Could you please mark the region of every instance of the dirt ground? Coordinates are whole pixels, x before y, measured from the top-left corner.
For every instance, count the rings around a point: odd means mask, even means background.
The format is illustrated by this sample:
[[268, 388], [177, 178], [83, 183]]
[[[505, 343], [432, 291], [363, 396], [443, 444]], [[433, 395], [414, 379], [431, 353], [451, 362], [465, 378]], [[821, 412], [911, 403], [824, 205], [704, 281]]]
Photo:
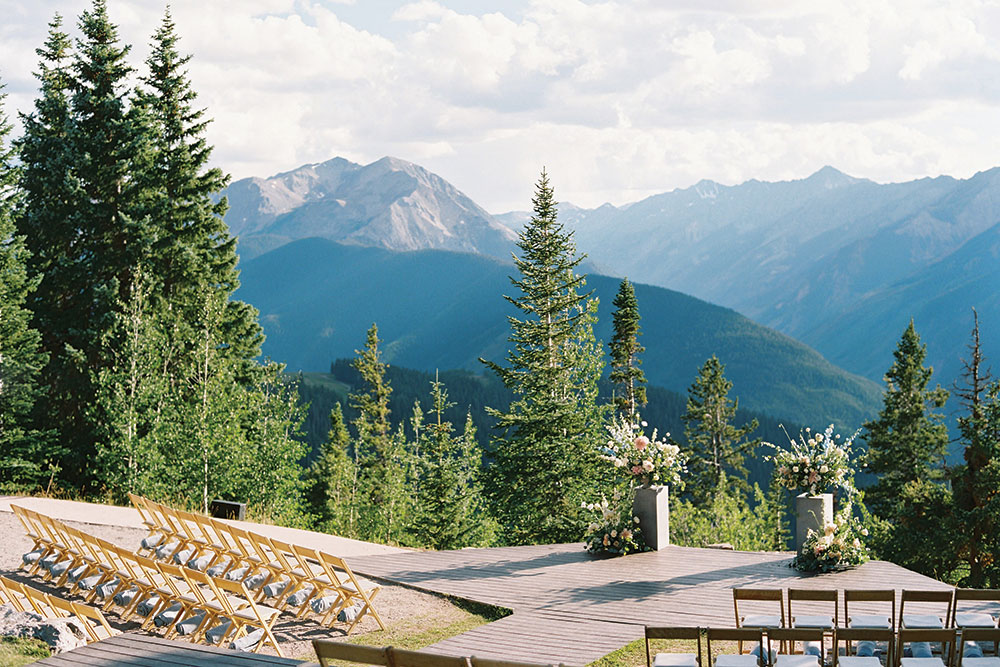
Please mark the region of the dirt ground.
[[[464, 618], [468, 615], [444, 598], [384, 583], [375, 600], [375, 607], [386, 625], [391, 629], [405, 628], [409, 630], [447, 626]], [[22, 556], [32, 545], [19, 521], [12, 513], [0, 511], [0, 573], [51, 593], [66, 594], [65, 590], [57, 591], [42, 581], [40, 577], [29, 577], [19, 568]], [[275, 634], [285, 656], [308, 660], [316, 660], [310, 642], [316, 638], [339, 639], [346, 637], [342, 629], [321, 627], [315, 620], [296, 620], [286, 613], [275, 623]], [[137, 546], [146, 533], [139, 529], [75, 522], [67, 522], [80, 530], [132, 549]], [[379, 638], [382, 634], [376, 622], [369, 617], [353, 630], [352, 637], [372, 635], [370, 644], [383, 645]], [[108, 622], [123, 632], [143, 632], [137, 623], [124, 623], [111, 612], [108, 616]], [[275, 654], [271, 648], [265, 647], [261, 652]]]

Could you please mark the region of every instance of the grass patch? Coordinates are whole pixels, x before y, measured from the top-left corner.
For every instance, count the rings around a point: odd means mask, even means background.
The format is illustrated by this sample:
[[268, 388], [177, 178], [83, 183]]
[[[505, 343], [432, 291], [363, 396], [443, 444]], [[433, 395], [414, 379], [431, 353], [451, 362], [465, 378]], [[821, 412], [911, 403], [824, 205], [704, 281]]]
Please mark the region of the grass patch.
[[50, 656], [51, 652], [46, 644], [39, 640], [5, 636], [0, 638], [0, 667], [17, 667], [35, 662], [39, 660]]

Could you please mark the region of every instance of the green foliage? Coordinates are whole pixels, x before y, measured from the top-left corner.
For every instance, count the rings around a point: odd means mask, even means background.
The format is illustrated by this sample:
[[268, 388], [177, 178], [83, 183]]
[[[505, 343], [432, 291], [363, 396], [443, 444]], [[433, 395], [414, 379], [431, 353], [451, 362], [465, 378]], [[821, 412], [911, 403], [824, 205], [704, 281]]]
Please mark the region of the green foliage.
[[513, 544], [560, 542], [579, 539], [585, 525], [580, 510], [595, 484], [598, 445], [601, 441], [605, 409], [598, 406], [598, 382], [604, 362], [593, 334], [597, 303], [578, 293], [585, 281], [574, 272], [583, 257], [577, 256], [572, 237], [556, 219], [556, 204], [544, 170], [536, 186], [532, 218], [524, 227], [517, 243], [522, 254], [514, 259], [521, 277], [510, 279], [521, 295], [505, 298], [519, 310], [522, 318], [509, 317], [511, 347], [504, 366], [483, 360], [515, 397], [508, 410], [488, 410], [497, 419], [492, 463], [486, 485], [505, 540]]
[[670, 498], [671, 542], [683, 546], [706, 547], [713, 544], [728, 543], [736, 550], [779, 550], [785, 548], [787, 537], [786, 509], [783, 494], [772, 492], [765, 495], [756, 484], [752, 490], [753, 505], [749, 504], [742, 495], [734, 494], [731, 485], [723, 478], [706, 503], [700, 506], [674, 495]]
[[479, 477], [482, 463], [482, 455], [475, 436], [475, 427], [469, 416], [466, 420], [464, 432], [459, 436], [454, 436], [452, 423], [442, 418], [446, 408], [453, 404], [448, 402], [447, 391], [438, 379], [431, 383], [430, 419], [416, 434], [417, 465], [419, 476], [417, 480], [415, 516], [411, 532], [417, 544], [438, 549], [455, 549], [467, 546], [480, 546], [484, 543], [485, 510]]
[[40, 334], [30, 326], [31, 313], [24, 305], [38, 282], [28, 276], [26, 265], [28, 259], [23, 236], [15, 234], [14, 213], [17, 202], [18, 169], [15, 165], [15, 151], [9, 144], [10, 127], [3, 106], [6, 95], [0, 82], [0, 492], [30, 491], [40, 486], [46, 473], [48, 439], [29, 424], [32, 410], [41, 397], [41, 388], [37, 383], [37, 375], [46, 358], [40, 347]]
[[357, 469], [349, 455], [350, 438], [339, 401], [330, 412], [328, 437], [322, 445], [318, 456], [309, 467], [305, 475], [306, 497], [314, 528], [324, 532], [345, 536], [354, 536], [353, 519], [357, 488]]
[[615, 406], [618, 411], [633, 418], [641, 407], [645, 406], [647, 402], [644, 373], [640, 367], [642, 363], [638, 356], [646, 350], [637, 340], [641, 334], [639, 323], [640, 317], [634, 289], [626, 277], [622, 281], [614, 301], [613, 326], [614, 333], [609, 344], [611, 361], [610, 381], [616, 385]]
[[719, 484], [725, 480], [732, 494], [741, 495], [748, 491], [747, 470], [744, 465], [745, 456], [760, 445], [760, 439], [749, 440], [747, 436], [760, 426], [755, 418], [740, 429], [730, 423], [735, 418], [739, 403], [738, 399], [730, 400], [728, 395], [733, 385], [724, 377], [724, 366], [714, 354], [703, 365], [689, 391], [686, 410], [682, 418], [685, 424], [684, 431], [688, 446], [688, 475], [686, 487], [696, 505], [706, 504], [713, 495], [717, 495]]

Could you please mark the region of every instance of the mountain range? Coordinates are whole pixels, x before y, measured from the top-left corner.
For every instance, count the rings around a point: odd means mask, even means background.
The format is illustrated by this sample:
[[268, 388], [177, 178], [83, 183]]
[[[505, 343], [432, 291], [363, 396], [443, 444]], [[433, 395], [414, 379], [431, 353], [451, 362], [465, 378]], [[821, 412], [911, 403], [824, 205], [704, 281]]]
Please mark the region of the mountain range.
[[[364, 345], [366, 329], [377, 322], [386, 362], [419, 370], [456, 369], [484, 370], [479, 357], [501, 362], [507, 354], [509, 330], [507, 317], [516, 313], [502, 295], [514, 293], [509, 279], [514, 266], [483, 255], [436, 250], [400, 252], [311, 238], [292, 242], [242, 264], [241, 286], [236, 296], [257, 306], [267, 336], [263, 352], [294, 370], [326, 371], [334, 359], [353, 356]], [[650, 383], [684, 394], [707, 359], [715, 353], [722, 360], [743, 408], [819, 427], [834, 422], [853, 429], [875, 413], [881, 391], [876, 383], [843, 371], [806, 346], [728, 309], [667, 289], [636, 284], [636, 296], [642, 316], [643, 368]], [[585, 287], [600, 299], [599, 322], [594, 332], [600, 341], [610, 341], [612, 304], [620, 279], [590, 274]]]

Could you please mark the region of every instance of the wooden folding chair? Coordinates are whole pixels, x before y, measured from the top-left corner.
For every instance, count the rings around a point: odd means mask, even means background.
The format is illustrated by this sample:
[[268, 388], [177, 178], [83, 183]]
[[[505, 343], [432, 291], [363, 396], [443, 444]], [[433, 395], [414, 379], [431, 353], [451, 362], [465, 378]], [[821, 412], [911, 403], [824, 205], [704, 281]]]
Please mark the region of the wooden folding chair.
[[[951, 621], [951, 612], [954, 599], [954, 589], [946, 590], [903, 590], [901, 594], [899, 611], [900, 619], [899, 627], [909, 629], [937, 629], [944, 628], [946, 623]], [[935, 603], [944, 605], [943, 614], [917, 614], [913, 613], [907, 614], [905, 610], [907, 602], [914, 603]]]
[[[808, 589], [788, 589], [787, 594], [788, 619], [792, 628], [822, 628], [831, 632], [836, 625], [839, 618], [839, 596], [837, 590]], [[793, 613], [793, 601], [832, 603], [832, 614], [824, 613]]]
[[381, 629], [385, 631], [386, 627], [373, 605], [373, 600], [381, 589], [377, 584], [366, 582], [368, 585], [363, 584], [356, 576], [343, 559], [321, 551], [319, 552], [320, 563], [331, 582], [336, 582], [338, 589], [345, 597], [344, 602], [339, 609], [333, 607], [320, 622], [325, 625], [329, 624], [336, 620], [339, 611], [356, 605], [361, 605], [353, 621], [348, 621], [348, 627], [345, 634], [350, 633], [365, 616], [370, 614], [376, 621]]
[[479, 658], [473, 655], [469, 660], [471, 667], [557, 667], [550, 663], [534, 663], [519, 661], [514, 661], [501, 659]]
[[996, 616], [980, 611], [968, 611], [962, 612], [958, 610], [959, 602], [987, 602], [1000, 603], [1000, 589], [979, 589], [957, 588], [954, 593], [951, 619], [949, 623], [949, 627], [968, 628], [996, 628], [998, 620]]
[[133, 506], [138, 512], [148, 535], [140, 541], [140, 545], [135, 551], [153, 551], [162, 541], [166, 536], [168, 531], [164, 527], [162, 520], [151, 506], [148, 500], [141, 496], [128, 492], [128, 496]]
[[49, 600], [52, 607], [58, 609], [63, 616], [71, 616], [76, 618], [81, 628], [88, 636], [88, 643], [99, 641], [121, 633], [111, 626], [99, 609], [78, 602], [65, 600], [50, 594]]
[[[968, 627], [961, 630], [962, 649], [958, 653], [958, 667], [1000, 667], [1000, 629], [993, 627], [989, 628], [979, 627]], [[986, 656], [979, 642], [989, 642], [993, 652], [993, 656]], [[983, 657], [973, 656], [965, 657], [970, 648], [970, 644], [976, 646]]]
[[308, 584], [314, 587], [303, 603], [299, 608], [296, 617], [301, 618], [305, 617], [311, 609], [310, 604], [313, 599], [329, 596], [337, 596], [338, 600], [334, 605], [342, 608], [346, 592], [342, 592], [339, 581], [333, 580], [326, 574], [321, 562], [322, 558], [318, 549], [292, 544], [292, 548], [299, 568], [308, 574]]
[[[894, 667], [894, 646], [895, 634], [893, 630], [888, 628], [836, 628], [832, 648], [833, 659], [833, 667], [883, 667], [883, 663], [874, 654], [868, 655], [860, 655], [852, 654], [851, 649], [854, 642], [859, 642], [859, 650], [862, 642], [885, 643], [887, 652], [884, 667]], [[841, 643], [844, 648], [844, 655], [840, 655]]]
[[[697, 627], [687, 627], [645, 626], [644, 632], [647, 667], [700, 667], [702, 658], [701, 635], [701, 629]], [[694, 640], [696, 645], [696, 653], [681, 653], [677, 652], [663, 653], [656, 653], [655, 658], [651, 658], [650, 639], [655, 640]]]
[[[179, 567], [179, 571], [185, 581], [190, 592], [199, 602], [197, 606], [195, 616], [199, 610], [204, 614], [199, 624], [187, 633], [187, 637], [193, 642], [201, 641], [208, 629], [212, 627], [222, 619], [228, 619], [229, 610], [233, 609], [233, 605], [225, 605], [219, 601], [219, 591], [214, 585], [212, 578], [202, 572], [191, 568]], [[179, 629], [185, 623], [186, 619], [174, 626]]]
[[[280, 567], [271, 583], [277, 583], [281, 581], [288, 581], [276, 595], [264, 597], [275, 597], [274, 607], [284, 609], [289, 596], [310, 584], [315, 590], [315, 584], [311, 583], [311, 572], [303, 568], [299, 562], [293, 545], [273, 537], [264, 537], [269, 545], [271, 553]], [[301, 604], [296, 610], [300, 610]]]
[[48, 594], [32, 587], [22, 584], [21, 589], [34, 611], [40, 615], [47, 618], [57, 617], [61, 615], [51, 606]]
[[[764, 667], [768, 661], [764, 647], [762, 628], [706, 628], [706, 648], [711, 667]], [[713, 641], [718, 648], [718, 642], [733, 642], [737, 642], [740, 648], [737, 654], [717, 652], [713, 650]], [[756, 654], [752, 653], [744, 654], [741, 647], [745, 643], [755, 644]]]
[[17, 610], [21, 612], [30, 611], [34, 609], [26, 594], [24, 593], [22, 584], [5, 576], [0, 576], [0, 587], [5, 593], [5, 600]]
[[[918, 629], [906, 628], [901, 626], [897, 633], [897, 641], [895, 651], [895, 663], [897, 667], [951, 667], [953, 664], [957, 634], [955, 628], [943, 629], [930, 629], [922, 628]], [[905, 643], [941, 643], [941, 656], [915, 657], [903, 657]]]
[[11, 509], [22, 525], [28, 538], [32, 540], [32, 547], [22, 557], [22, 561], [19, 567], [24, 569], [31, 575], [39, 569], [41, 559], [50, 553], [54, 548], [49, 537], [37, 523], [30, 510], [17, 505], [10, 504]]
[[[765, 629], [766, 639], [766, 645], [773, 645], [772, 641], [776, 641], [783, 647], [787, 647], [787, 652], [781, 652], [771, 663], [772, 667], [822, 667], [825, 660], [825, 641], [826, 633], [823, 627], [810, 628], [769, 628]], [[818, 644], [819, 655], [809, 652], [810, 645], [814, 645]], [[802, 652], [796, 652], [796, 643], [801, 643], [803, 647]]]
[[390, 647], [375, 647], [352, 644], [330, 640], [314, 639], [312, 643], [318, 659], [322, 667], [329, 667], [332, 660], [339, 660], [370, 665], [391, 666]]
[[[782, 589], [733, 588], [734, 609], [737, 627], [769, 628], [786, 626]], [[740, 614], [740, 601], [776, 602], [777, 614]]]
[[159, 625], [165, 629], [164, 638], [171, 639], [176, 633], [175, 624], [193, 615], [200, 601], [189, 589], [179, 566], [164, 561], [154, 561], [156, 567], [162, 575], [162, 580], [165, 585], [157, 587], [156, 592], [160, 599], [158, 603], [142, 626], [146, 630], [152, 629], [157, 623], [157, 617], [172, 607], [177, 607], [176, 614], [171, 618], [166, 618]]
[[[221, 596], [218, 600], [224, 607], [229, 604], [226, 616], [230, 620], [235, 631], [233, 638], [234, 642], [247, 633], [247, 627], [263, 630], [264, 637], [271, 645], [280, 657], [284, 657], [272, 630], [273, 626], [280, 613], [277, 609], [258, 604], [254, 601], [253, 596], [242, 581], [232, 581], [222, 578], [213, 579], [214, 584], [220, 592], [237, 596], [245, 604], [239, 609], [235, 608], [226, 596]], [[258, 652], [265, 642], [260, 640], [254, 648], [253, 652]]]
[[468, 658], [464, 657], [449, 656], [420, 651], [400, 649], [389, 647], [389, 653], [392, 667], [469, 667]]
[[[851, 628], [871, 628], [896, 630], [896, 590], [888, 589], [869, 590], [861, 589], [846, 589], [843, 591], [844, 597], [844, 606], [845, 626]], [[878, 614], [868, 613], [851, 613], [850, 608], [851, 603], [866, 603], [873, 602], [889, 603], [889, 615], [882, 613]]]

